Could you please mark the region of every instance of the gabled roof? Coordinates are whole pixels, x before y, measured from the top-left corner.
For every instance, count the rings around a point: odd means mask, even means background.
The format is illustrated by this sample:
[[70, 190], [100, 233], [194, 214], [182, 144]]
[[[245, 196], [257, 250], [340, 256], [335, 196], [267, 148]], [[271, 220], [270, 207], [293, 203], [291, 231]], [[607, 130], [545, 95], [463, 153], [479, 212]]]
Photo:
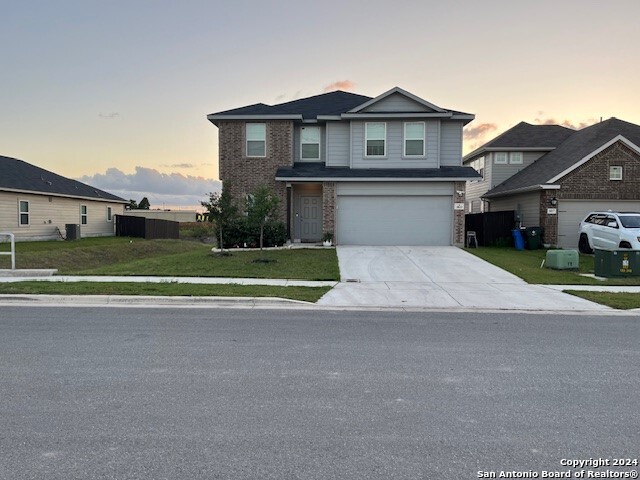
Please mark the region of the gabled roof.
[[11, 157], [0, 156], [0, 191], [13, 191], [58, 196], [73, 197], [103, 201], [110, 201], [118, 203], [128, 203], [126, 200], [78, 181], [66, 178], [41, 168]]
[[[430, 117], [447, 119], [460, 120], [466, 124], [474, 119], [474, 115], [462, 112], [440, 108], [396, 86], [374, 99], [370, 97], [342, 91], [336, 91], [271, 106], [261, 103], [210, 114], [206, 117], [214, 124], [220, 120], [267, 120], [274, 119], [307, 121], [328, 120], [337, 120], [351, 118], [385, 118], [402, 117], [411, 118], [415, 117], [426, 118]], [[400, 94], [425, 107], [429, 111], [419, 112], [361, 112], [367, 107], [393, 94]]]
[[554, 150], [544, 155], [532, 164], [522, 170], [488, 192], [485, 197], [499, 196], [508, 192], [526, 190], [555, 182], [574, 169], [617, 141], [621, 141], [631, 148], [640, 152], [640, 126], [614, 118], [612, 118], [574, 132]]
[[253, 115], [258, 116], [266, 115], [271, 116], [281, 116], [292, 117], [292, 119], [315, 119], [319, 115], [338, 115], [347, 111], [371, 99], [371, 97], [365, 96], [343, 91], [336, 91], [305, 98], [283, 103], [271, 106], [261, 103], [207, 115], [209, 120], [214, 120], [227, 118], [237, 116]]
[[544, 151], [551, 151], [563, 142], [570, 136], [575, 133], [575, 130], [559, 125], [533, 125], [523, 121], [483, 145], [474, 151], [468, 154], [464, 157], [464, 161], [468, 160], [487, 151], [498, 151], [508, 149], [522, 149]]
[[386, 168], [352, 169], [348, 167], [328, 167], [323, 163], [299, 163], [292, 166], [278, 167], [275, 178], [280, 181], [296, 181], [311, 180], [318, 181], [322, 179], [333, 181], [345, 180], [350, 181], [425, 181], [446, 179], [450, 181], [455, 180], [473, 180], [481, 177], [472, 167], [454, 166], [435, 168], [412, 168], [398, 169]]
[[397, 93], [406, 97], [423, 106], [436, 112], [445, 112], [446, 110], [439, 107], [399, 87], [394, 87], [386, 92], [350, 110], [348, 113], [356, 113], [392, 95]]

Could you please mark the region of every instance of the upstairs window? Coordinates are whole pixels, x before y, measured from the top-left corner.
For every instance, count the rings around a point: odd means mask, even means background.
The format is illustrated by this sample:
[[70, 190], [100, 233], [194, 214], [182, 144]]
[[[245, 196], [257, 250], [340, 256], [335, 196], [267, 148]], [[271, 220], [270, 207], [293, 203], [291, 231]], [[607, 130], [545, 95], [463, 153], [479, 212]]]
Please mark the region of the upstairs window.
[[321, 132], [319, 127], [301, 127], [301, 160], [320, 160], [320, 144]]
[[509, 155], [509, 163], [515, 165], [519, 165], [523, 164], [523, 156], [522, 152], [511, 152]]
[[382, 122], [365, 123], [365, 131], [366, 157], [384, 157], [386, 152], [386, 123]]
[[246, 123], [246, 153], [247, 157], [266, 157], [266, 124], [262, 123]]
[[30, 223], [30, 210], [29, 201], [25, 201], [19, 200], [19, 226], [28, 226]]
[[408, 122], [404, 124], [404, 156], [410, 157], [411, 156], [424, 156], [425, 152], [425, 122]]
[[87, 225], [88, 221], [88, 215], [87, 206], [85, 205], [81, 205], [80, 208], [80, 216], [81, 224], [83, 225]]
[[507, 164], [508, 162], [508, 156], [507, 152], [495, 152], [494, 155], [494, 164]]
[[622, 166], [610, 166], [610, 175], [609, 179], [612, 180], [622, 180], [623, 178], [623, 171]]

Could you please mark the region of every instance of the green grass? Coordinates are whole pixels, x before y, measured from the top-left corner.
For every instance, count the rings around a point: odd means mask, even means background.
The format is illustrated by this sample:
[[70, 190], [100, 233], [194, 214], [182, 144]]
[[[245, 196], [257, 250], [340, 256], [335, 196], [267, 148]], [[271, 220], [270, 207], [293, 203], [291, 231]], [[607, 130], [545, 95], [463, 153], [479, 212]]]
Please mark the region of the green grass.
[[[256, 278], [274, 278], [316, 280], [339, 280], [339, 271], [335, 249], [283, 250], [265, 251], [263, 256], [275, 261], [271, 263], [252, 263], [260, 256], [260, 252], [233, 252], [231, 256], [221, 257], [211, 253], [211, 246], [192, 241], [174, 240], [148, 240], [117, 237], [89, 238], [71, 242], [58, 241], [36, 242], [21, 242], [16, 244], [16, 268], [57, 268], [59, 274], [91, 275], [140, 275], [163, 276], [210, 276]], [[10, 268], [10, 260], [8, 256], [0, 256], [0, 268]], [[8, 250], [8, 244], [1, 244], [0, 250]]]
[[579, 261], [580, 265], [579, 271], [555, 270], [547, 268], [539, 268], [546, 255], [546, 249], [517, 251], [513, 248], [503, 247], [481, 247], [468, 249], [466, 251], [514, 274], [529, 283], [536, 284], [583, 285], [640, 285], [640, 277], [629, 277], [602, 281], [579, 275], [579, 273], [593, 273], [594, 267], [594, 257], [589, 255], [580, 255]]
[[565, 290], [564, 292], [601, 304], [617, 309], [624, 309], [622, 310], [640, 308], [640, 294], [636, 293], [597, 292], [573, 290]]
[[166, 283], [115, 283], [26, 281], [0, 284], [0, 294], [42, 294], [65, 295], [137, 295], [166, 296], [219, 296], [242, 297], [273, 297], [284, 298], [309, 302], [315, 302], [323, 295], [330, 290], [330, 287], [296, 287], [238, 285], [234, 284], [214, 285]]

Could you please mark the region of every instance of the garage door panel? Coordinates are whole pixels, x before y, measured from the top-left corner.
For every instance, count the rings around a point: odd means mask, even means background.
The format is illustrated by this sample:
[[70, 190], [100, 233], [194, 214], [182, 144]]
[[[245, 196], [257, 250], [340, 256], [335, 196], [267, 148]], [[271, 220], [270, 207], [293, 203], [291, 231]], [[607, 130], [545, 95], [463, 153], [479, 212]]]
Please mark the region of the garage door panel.
[[452, 196], [386, 196], [358, 195], [356, 196], [338, 196], [338, 215], [337, 242], [343, 245], [450, 245], [452, 233]]
[[640, 201], [623, 201], [591, 200], [561, 200], [558, 204], [558, 246], [564, 248], [577, 248], [579, 236], [579, 224], [586, 216], [589, 212], [596, 211], [640, 211]]

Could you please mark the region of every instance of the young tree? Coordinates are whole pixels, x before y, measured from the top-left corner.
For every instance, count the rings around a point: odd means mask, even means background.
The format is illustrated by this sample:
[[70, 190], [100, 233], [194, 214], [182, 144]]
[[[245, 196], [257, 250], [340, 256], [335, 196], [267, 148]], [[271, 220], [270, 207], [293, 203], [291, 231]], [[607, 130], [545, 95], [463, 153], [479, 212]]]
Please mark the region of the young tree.
[[138, 209], [140, 209], [149, 210], [150, 206], [150, 203], [147, 197], [143, 197], [143, 198], [138, 205]]
[[125, 206], [125, 209], [132, 210], [138, 209], [138, 203], [134, 200], [133, 199], [129, 199], [129, 204]]
[[264, 228], [267, 221], [277, 215], [279, 200], [269, 187], [263, 186], [257, 189], [247, 200], [247, 213], [250, 224], [255, 227], [259, 227], [260, 233], [260, 250], [262, 255], [264, 239]]
[[209, 193], [209, 202], [200, 202], [207, 209], [209, 222], [215, 222], [217, 231], [219, 238], [219, 246], [221, 253], [224, 251], [223, 232], [234, 219], [237, 215], [237, 208], [233, 200], [230, 189], [230, 184], [227, 182], [222, 182], [222, 193], [214, 192]]

